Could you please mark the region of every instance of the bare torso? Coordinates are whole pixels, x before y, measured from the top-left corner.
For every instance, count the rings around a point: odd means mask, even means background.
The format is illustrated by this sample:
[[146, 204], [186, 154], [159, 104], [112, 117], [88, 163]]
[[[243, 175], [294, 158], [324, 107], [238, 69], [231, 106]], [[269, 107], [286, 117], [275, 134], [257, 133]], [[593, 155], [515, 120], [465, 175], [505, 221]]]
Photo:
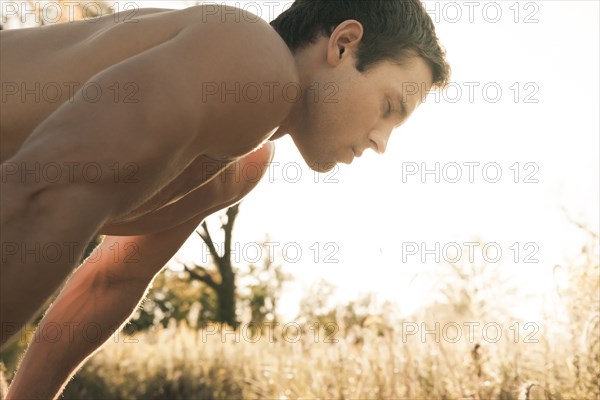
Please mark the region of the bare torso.
[[[15, 153], [34, 128], [73, 95], [73, 90], [78, 90], [94, 75], [108, 67], [167, 40], [178, 32], [188, 22], [184, 15], [161, 9], [140, 9], [128, 18], [122, 16], [118, 24], [112, 15], [101, 17], [95, 23], [89, 20], [30, 29], [2, 31], [0, 42], [3, 90], [5, 98], [2, 103], [0, 137], [2, 144], [0, 151], [0, 161], [3, 162]], [[14, 87], [18, 92], [13, 95], [7, 91]], [[120, 95], [128, 96], [122, 87]]]
[[[119, 16], [108, 15], [94, 22], [84, 21], [25, 30], [2, 31], [0, 43], [3, 95], [0, 119], [0, 162], [10, 161], [34, 129], [65, 102], [92, 77], [104, 69], [171, 39], [186, 26], [197, 22], [198, 14], [184, 10], [140, 9], [133, 13], [123, 13]], [[223, 191], [223, 180], [211, 179], [241, 155], [239, 151], [233, 151], [230, 157], [215, 159], [205, 155], [200, 155], [166, 185], [139, 206], [108, 222], [100, 233], [125, 235], [151, 232], [188, 219], [192, 213], [196, 213], [202, 197], [220, 195]], [[135, 95], [135, 84], [128, 87], [116, 87], [113, 96], [118, 96], [122, 99]], [[265, 133], [253, 143], [255, 148], [269, 137], [270, 131]], [[272, 145], [260, 156], [268, 162], [272, 156]], [[214, 206], [215, 202], [206, 202], [206, 206]]]

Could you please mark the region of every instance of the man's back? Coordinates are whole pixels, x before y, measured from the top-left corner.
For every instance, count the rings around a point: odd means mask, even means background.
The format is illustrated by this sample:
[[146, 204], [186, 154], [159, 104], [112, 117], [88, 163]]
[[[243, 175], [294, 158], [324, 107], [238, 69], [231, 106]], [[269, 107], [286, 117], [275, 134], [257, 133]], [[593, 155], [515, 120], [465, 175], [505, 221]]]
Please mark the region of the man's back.
[[[111, 97], [116, 103], [139, 102], [139, 81], [137, 76], [131, 76], [127, 82], [115, 82], [108, 92], [99, 92], [98, 83], [90, 79], [107, 68], [172, 39], [184, 29], [193, 25], [210, 33], [211, 25], [223, 25], [221, 16], [207, 11], [203, 5], [182, 10], [146, 9], [126, 11], [92, 20], [28, 29], [1, 32], [1, 77], [3, 88], [0, 135], [3, 145], [0, 151], [0, 162], [4, 162], [14, 154], [37, 125], [71, 98], [76, 91], [83, 88], [84, 97], [90, 102], [95, 102], [101, 97]], [[218, 37], [210, 37], [210, 46], [221, 47], [226, 51], [228, 43], [236, 40], [235, 31], [221, 30]], [[264, 42], [267, 37], [277, 40], [277, 34], [273, 32], [256, 38], [256, 47], [271, 45]], [[181, 55], [203, 52], [203, 43], [199, 40], [196, 47], [185, 49]], [[204, 63], [214, 66], [215, 72], [224, 70], [218, 59], [207, 58]], [[253, 68], [249, 60], [239, 60], [247, 68]], [[189, 90], [199, 90], [202, 88], [190, 86]], [[282, 41], [281, 50], [288, 51]], [[228, 76], [222, 75], [222, 80], [227, 82]], [[189, 77], [200, 81], [202, 77]], [[268, 30], [268, 24], [261, 24]], [[262, 60], [267, 64], [271, 60]]]
[[[1, 33], [3, 102], [0, 130], [2, 145], [0, 162], [4, 162], [15, 154], [38, 125], [62, 105], [82, 111], [69, 111], [81, 120], [97, 118], [90, 123], [101, 130], [93, 136], [108, 144], [121, 143], [127, 154], [115, 172], [112, 160], [103, 175], [126, 180], [138, 174], [141, 163], [135, 161], [139, 141], [161, 152], [166, 164], [161, 166], [166, 172], [161, 183], [143, 197], [137, 189], [130, 193], [135, 206], [109, 219], [108, 224], [137, 220], [181, 199], [208, 180], [226, 166], [226, 162], [206, 160], [208, 144], [218, 142], [219, 156], [230, 162], [261, 144], [276, 127], [277, 114], [283, 119], [282, 110], [291, 106], [276, 98], [269, 99], [268, 87], [261, 86], [261, 107], [251, 100], [240, 99], [240, 83], [260, 84], [256, 71], [265, 71], [262, 81], [278, 82], [278, 75], [294, 76], [293, 60], [282, 40], [264, 21], [240, 19], [236, 9], [227, 7], [228, 17], [222, 19], [221, 8], [197, 6], [182, 10], [146, 9], [127, 11], [93, 20]], [[78, 148], [64, 160], [56, 155], [51, 164], [59, 163], [62, 177], [74, 172], [64, 164], [96, 162], [94, 153], [104, 150], [100, 147], [91, 147], [94, 140], [82, 140]], [[75, 128], [71, 124], [56, 135], [64, 138], [69, 129], [76, 129], [73, 141], [80, 141], [79, 136], [90, 135], [91, 128], [79, 120]], [[144, 132], [148, 113], [157, 121], [152, 126], [168, 121], [174, 121], [155, 131], [157, 139], [152, 141], [150, 132]], [[175, 224], [197, 211], [182, 206], [174, 213], [170, 210], [168, 219]], [[195, 146], [187, 146], [185, 154], [167, 153], [167, 148], [175, 148], [191, 140]], [[245, 51], [230, 51], [244, 41], [253, 42], [254, 48], [245, 47]], [[161, 101], [168, 89], [179, 98], [175, 101]], [[142, 123], [119, 122], [122, 113], [129, 119], [137, 118]], [[111, 79], [111, 70], [126, 70]], [[79, 104], [75, 105], [74, 93], [80, 90]], [[134, 68], [126, 65], [143, 56]], [[284, 74], [270, 74], [273, 70], [282, 69]], [[165, 224], [162, 218], [152, 226]], [[189, 112], [185, 113], [181, 104], [185, 104]], [[138, 221], [137, 227], [149, 225]], [[265, 60], [265, 50], [271, 57]], [[42, 139], [48, 133], [40, 132]]]
[[[89, 20], [49, 26], [43, 28], [3, 31], [0, 42], [2, 54], [1, 63], [1, 76], [4, 94], [0, 130], [3, 145], [0, 151], [0, 161], [4, 161], [14, 154], [25, 139], [37, 125], [85, 84], [87, 80], [102, 70], [122, 60], [167, 40], [182, 28], [183, 15], [160, 9], [141, 9], [130, 17], [121, 13], [116, 17], [111, 15], [100, 18], [94, 23]], [[113, 94], [127, 97], [123, 87]], [[165, 20], [166, 15], [155, 18], [162, 13], [169, 15], [167, 23], [156, 23]]]

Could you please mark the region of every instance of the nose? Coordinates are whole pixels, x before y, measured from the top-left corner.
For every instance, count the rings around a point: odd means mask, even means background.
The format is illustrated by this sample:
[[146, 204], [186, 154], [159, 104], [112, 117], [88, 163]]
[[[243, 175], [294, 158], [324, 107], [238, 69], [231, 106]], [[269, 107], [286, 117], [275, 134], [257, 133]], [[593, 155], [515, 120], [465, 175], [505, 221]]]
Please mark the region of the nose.
[[391, 134], [391, 131], [387, 132], [380, 130], [373, 130], [368, 136], [372, 146], [376, 153], [381, 154], [385, 152], [389, 138]]

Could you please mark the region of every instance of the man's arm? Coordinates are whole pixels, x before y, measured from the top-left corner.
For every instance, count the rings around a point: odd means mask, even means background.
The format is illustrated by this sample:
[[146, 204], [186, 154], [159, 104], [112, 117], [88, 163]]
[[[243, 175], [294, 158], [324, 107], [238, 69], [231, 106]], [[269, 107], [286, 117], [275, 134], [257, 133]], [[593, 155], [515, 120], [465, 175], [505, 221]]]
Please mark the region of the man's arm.
[[106, 236], [103, 242], [75, 272], [41, 322], [8, 392], [7, 399], [42, 399], [55, 398], [69, 378], [80, 364], [104, 343], [128, 320], [145, 294], [152, 280], [201, 222], [205, 215], [194, 218], [186, 223], [166, 231], [146, 236]]

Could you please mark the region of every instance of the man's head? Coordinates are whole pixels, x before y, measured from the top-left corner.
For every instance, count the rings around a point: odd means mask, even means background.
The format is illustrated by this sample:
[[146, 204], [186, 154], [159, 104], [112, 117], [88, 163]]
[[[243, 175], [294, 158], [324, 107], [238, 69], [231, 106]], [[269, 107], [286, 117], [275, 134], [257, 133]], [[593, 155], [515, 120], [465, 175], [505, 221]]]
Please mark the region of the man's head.
[[354, 153], [360, 155], [367, 147], [379, 152], [384, 152], [391, 131], [403, 123], [423, 100], [427, 92], [433, 87], [444, 87], [449, 80], [450, 68], [445, 59], [445, 53], [436, 36], [433, 23], [419, 0], [296, 0], [291, 7], [271, 22], [272, 27], [279, 33], [295, 57], [303, 91], [302, 101], [298, 102], [282, 126], [292, 137], [305, 160], [314, 169], [327, 172], [337, 162], [351, 162]]

